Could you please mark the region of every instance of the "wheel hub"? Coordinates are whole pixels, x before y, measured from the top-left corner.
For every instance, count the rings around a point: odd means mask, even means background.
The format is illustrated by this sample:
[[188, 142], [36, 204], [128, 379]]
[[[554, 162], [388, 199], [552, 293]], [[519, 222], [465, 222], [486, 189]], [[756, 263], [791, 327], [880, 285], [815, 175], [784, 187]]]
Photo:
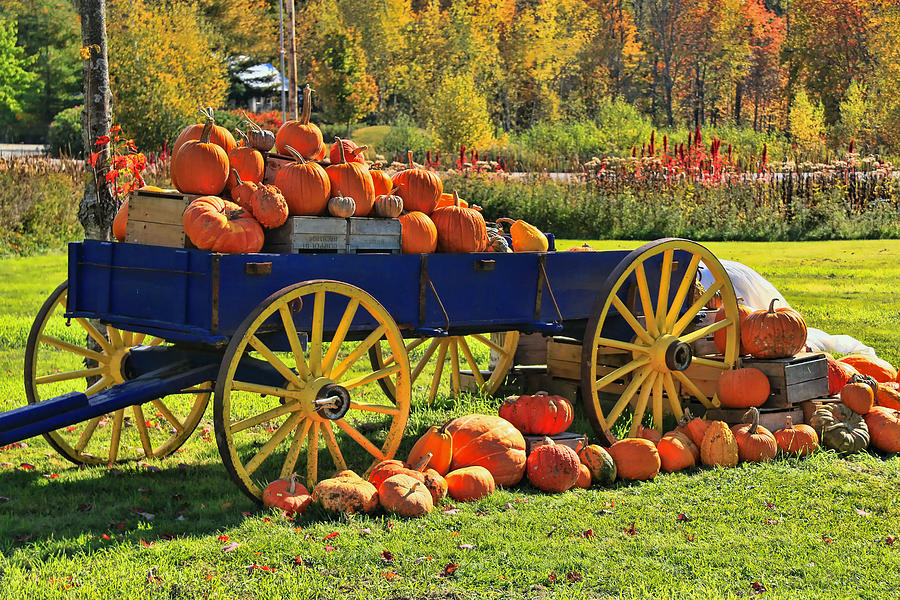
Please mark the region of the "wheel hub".
[[653, 369], [659, 372], [678, 371], [684, 371], [690, 366], [693, 356], [691, 345], [671, 335], [667, 334], [659, 337], [650, 348], [651, 365]]
[[341, 419], [349, 410], [351, 401], [349, 392], [343, 387], [336, 384], [328, 378], [321, 377], [312, 381], [302, 390], [301, 409], [306, 417], [315, 421], [322, 422]]

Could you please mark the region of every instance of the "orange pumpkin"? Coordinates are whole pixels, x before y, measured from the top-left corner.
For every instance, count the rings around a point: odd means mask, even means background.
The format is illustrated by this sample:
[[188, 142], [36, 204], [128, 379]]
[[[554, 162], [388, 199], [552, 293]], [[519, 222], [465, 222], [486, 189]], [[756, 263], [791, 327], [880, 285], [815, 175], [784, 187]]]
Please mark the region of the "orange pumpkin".
[[900, 411], [883, 407], [876, 407], [864, 416], [870, 435], [872, 444], [878, 449], [885, 452], [893, 453], [900, 452]]
[[725, 421], [710, 421], [707, 427], [700, 447], [702, 463], [708, 466], [714, 466], [733, 467], [737, 465], [739, 458], [739, 449], [733, 433]]
[[252, 196], [259, 188], [258, 184], [251, 181], [243, 181], [239, 174], [234, 170], [232, 170], [232, 177], [234, 177], [236, 183], [231, 190], [231, 196], [234, 202], [247, 211], [252, 213]]
[[456, 469], [448, 473], [445, 479], [448, 487], [448, 496], [457, 501], [475, 501], [492, 494], [495, 490], [495, 482], [491, 472], [484, 467], [475, 465]]
[[664, 435], [657, 445], [657, 449], [660, 458], [661, 466], [665, 471], [672, 472], [681, 470], [695, 466], [699, 458], [699, 449], [690, 439], [686, 434], [678, 431], [670, 431]]
[[[435, 208], [440, 208], [448, 206], [454, 206], [455, 204], [454, 194], [448, 193], [441, 193], [437, 204]], [[467, 208], [469, 207], [469, 203], [463, 199], [459, 199], [459, 203], [461, 207]]]
[[286, 222], [288, 215], [288, 207], [284, 197], [276, 186], [263, 184], [259, 186], [255, 192], [251, 195], [251, 213], [262, 226], [269, 229], [281, 226]]
[[376, 197], [390, 194], [393, 189], [393, 180], [382, 170], [370, 170], [369, 173], [372, 178], [375, 198]]
[[525, 435], [556, 435], [563, 432], [571, 425], [574, 418], [574, 411], [571, 403], [565, 398], [542, 391], [538, 391], [533, 395], [509, 396], [500, 407], [498, 415], [511, 423]]
[[697, 417], [692, 417], [690, 411], [686, 409], [679, 424], [678, 430], [686, 434], [699, 449], [701, 445], [710, 421]]
[[449, 471], [453, 452], [453, 438], [447, 430], [448, 422], [441, 426], [433, 426], [420, 437], [411, 449], [406, 462], [407, 466], [418, 464], [426, 454], [431, 454], [428, 465], [443, 476]]
[[849, 382], [853, 375], [860, 372], [855, 367], [848, 363], [843, 361], [839, 361], [829, 354], [826, 355], [827, 360], [829, 385], [829, 395], [836, 395]]
[[584, 464], [580, 464], [578, 477], [574, 485], [576, 487], [584, 489], [588, 489], [590, 487], [592, 480], [592, 475], [590, 469]]
[[623, 479], [638, 480], [644, 480], [653, 479], [659, 472], [661, 465], [660, 457], [657, 448], [651, 441], [641, 438], [631, 438], [616, 442], [608, 450], [615, 463], [618, 477]]
[[649, 440], [656, 445], [661, 439], [663, 435], [658, 431], [656, 429], [639, 426], [637, 432], [637, 437]]
[[866, 376], [854, 375], [850, 382], [841, 389], [840, 396], [841, 402], [851, 410], [860, 415], [865, 415], [874, 407], [875, 397], [875, 391], [877, 388], [877, 383], [873, 383], [872, 379], [864, 380]]
[[302, 155], [291, 146], [287, 146], [286, 151], [295, 158], [295, 162], [283, 166], [277, 173], [275, 179], [275, 186], [281, 190], [285, 198], [291, 215], [306, 216], [316, 216], [324, 213], [331, 194], [331, 183], [327, 174], [321, 166], [314, 162], [306, 161]]
[[215, 195], [221, 193], [225, 187], [229, 172], [228, 156], [221, 147], [209, 141], [212, 124], [208, 122], [204, 127], [199, 139], [185, 142], [171, 160], [171, 171], [178, 190], [187, 194]]
[[192, 201], [183, 214], [182, 220], [185, 233], [196, 247], [202, 250], [231, 253], [257, 252], [262, 248], [264, 237], [262, 228], [256, 220], [236, 204], [214, 196], [203, 196]]
[[525, 453], [525, 442], [521, 433], [509, 422], [497, 416], [473, 414], [460, 417], [450, 422], [446, 427], [453, 440], [453, 457], [450, 469], [454, 470], [464, 467], [476, 465], [485, 467], [490, 471], [496, 484], [509, 487], [520, 481], [524, 474], [526, 458]]
[[810, 453], [819, 446], [819, 439], [817, 434], [813, 428], [805, 424], [794, 425], [792, 421], [792, 417], [786, 416], [786, 424], [784, 428], [773, 433], [779, 448], [785, 453], [799, 456], [803, 456]]
[[378, 506], [378, 497], [377, 488], [351, 471], [341, 471], [333, 477], [322, 481], [313, 489], [312, 500], [328, 511], [342, 513], [370, 513]]
[[[329, 152], [330, 163], [335, 164], [341, 162], [367, 164], [363, 152], [369, 148], [365, 145], [359, 146], [351, 140], [343, 139], [340, 144], [336, 143], [331, 145]], [[341, 158], [341, 150], [343, 150], [343, 155], [344, 159]]]
[[238, 182], [238, 180], [233, 171], [237, 171], [241, 180], [257, 183], [261, 183], [264, 175], [264, 159], [262, 153], [258, 150], [250, 146], [246, 135], [239, 130], [237, 130], [241, 137], [243, 145], [235, 147], [228, 155], [229, 165], [231, 172], [226, 183], [226, 189], [231, 190]]
[[[204, 118], [204, 122], [186, 127], [179, 135], [174, 142], [170, 155], [170, 165], [180, 149], [187, 141], [199, 139], [206, 124], [212, 124], [209, 140], [210, 142], [220, 146], [225, 151], [226, 157], [236, 146], [236, 141], [230, 132], [224, 127], [215, 125], [213, 115], [213, 109], [210, 107], [199, 111]], [[175, 188], [180, 189], [176, 180], [175, 172], [170, 169], [170, 174], [172, 183]]]
[[431, 494], [433, 502], [436, 506], [448, 494], [448, 485], [445, 478], [434, 469], [430, 468], [424, 471], [424, 484]]
[[540, 445], [532, 449], [526, 460], [526, 471], [529, 482], [542, 491], [553, 493], [558, 493], [566, 491], [572, 487], [578, 479], [581, 465], [580, 459], [574, 450], [565, 445], [557, 444], [549, 437], [545, 437]]
[[763, 372], [756, 368], [748, 367], [747, 368], [733, 369], [724, 371], [720, 374], [717, 384], [717, 395], [723, 407], [730, 408], [747, 408], [761, 406], [769, 397], [771, 390], [769, 379]]
[[773, 299], [767, 310], [754, 311], [745, 318], [741, 326], [742, 343], [747, 352], [757, 358], [780, 358], [793, 356], [805, 347], [807, 334], [807, 328], [802, 316], [796, 311], [790, 308], [780, 308], [776, 310], [774, 305], [777, 299]]
[[431, 218], [418, 210], [401, 215], [398, 219], [401, 224], [401, 249], [404, 254], [427, 253], [432, 253], [436, 250], [438, 238], [438, 232]]
[[[339, 145], [341, 161], [328, 166], [325, 170], [331, 183], [332, 196], [339, 191], [345, 196], [352, 197], [357, 205], [353, 216], [362, 217], [367, 216], [372, 210], [375, 198], [373, 181], [368, 169], [364, 164], [356, 163], [347, 163], [344, 159], [343, 146]], [[341, 138], [335, 138], [337, 144], [341, 144]]]
[[387, 478], [378, 488], [378, 497], [381, 504], [387, 511], [405, 517], [421, 517], [433, 511], [433, 500], [431, 494], [422, 481], [401, 473]]
[[402, 461], [392, 459], [379, 462], [370, 473], [368, 481], [378, 488], [387, 478], [400, 473], [413, 477], [423, 482], [426, 478], [423, 472], [431, 458], [431, 454], [425, 454], [416, 464], [411, 467], [407, 467]]
[[297, 476], [295, 472], [287, 479], [279, 479], [268, 484], [261, 495], [264, 506], [278, 508], [290, 515], [304, 513], [312, 502], [311, 496], [307, 488], [296, 481]]
[[415, 168], [413, 161], [413, 154], [410, 150], [408, 154], [409, 168], [394, 175], [393, 180], [394, 185], [404, 185], [398, 193], [402, 197], [405, 209], [409, 211], [419, 211], [429, 215], [434, 211], [443, 190], [443, 183], [437, 174], [428, 170]]
[[125, 242], [128, 214], [128, 198], [126, 198], [118, 210], [114, 219], [112, 229], [115, 239], [119, 242]]
[[[724, 328], [714, 332], [713, 340], [718, 353], [725, 354], [728, 328]], [[742, 304], [738, 304], [739, 321], [742, 327], [745, 319], [753, 312], [751, 308]], [[719, 308], [716, 312], [714, 322], [718, 322], [725, 319], [725, 313], [724, 308]], [[739, 353], [742, 355], [747, 354], [746, 350], [741, 340], [738, 340], [739, 348]], [[738, 327], [738, 331], [742, 330]]]
[[[460, 253], [471, 252], [483, 252], [487, 250], [489, 243], [485, 221], [479, 212], [468, 208], [463, 208], [457, 205], [435, 209], [431, 215], [438, 234], [438, 250], [442, 252]], [[458, 201], [458, 195], [454, 192], [455, 197]]]
[[888, 362], [875, 356], [858, 354], [852, 354], [838, 359], [838, 360], [851, 366], [856, 369], [859, 373], [873, 377], [878, 382], [885, 383], [898, 380], [898, 371]]
[[774, 459], [777, 453], [778, 447], [776, 440], [772, 433], [764, 427], [759, 425], [759, 411], [753, 406], [745, 416], [745, 420], [748, 416], [752, 422], [733, 426], [731, 430], [738, 447], [739, 459], [750, 462], [761, 462]]
[[279, 154], [287, 155], [287, 147], [290, 146], [297, 150], [305, 159], [320, 160], [319, 155], [323, 158], [326, 153], [321, 130], [314, 124], [310, 123], [311, 107], [311, 98], [312, 90], [307, 84], [303, 90], [303, 101], [301, 114], [299, 120], [289, 120], [283, 123], [276, 134], [275, 144]]
[[900, 409], [900, 384], [893, 382], [887, 383], [878, 383], [878, 390], [876, 394], [876, 401], [877, 405], [892, 409]]

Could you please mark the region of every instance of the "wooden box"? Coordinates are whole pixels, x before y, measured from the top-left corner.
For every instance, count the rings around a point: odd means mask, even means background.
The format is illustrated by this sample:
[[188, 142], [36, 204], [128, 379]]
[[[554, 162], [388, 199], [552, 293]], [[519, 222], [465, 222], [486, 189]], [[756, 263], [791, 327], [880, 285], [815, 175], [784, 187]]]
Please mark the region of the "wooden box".
[[[802, 423], [804, 420], [804, 411], [799, 407], [792, 408], [759, 408], [760, 416], [759, 424], [767, 429], [771, 432], [784, 428], [788, 416], [790, 416], [794, 424]], [[745, 422], [743, 417], [748, 410], [742, 408], [738, 409], [722, 408], [707, 410], [705, 418], [709, 420], [716, 420], [723, 421], [731, 425], [735, 425]]]
[[767, 408], [786, 408], [807, 400], [828, 396], [828, 378], [827, 361], [825, 355], [820, 353], [801, 353], [793, 357], [774, 359], [761, 359], [747, 358], [742, 361], [742, 366], [756, 368], [766, 374], [770, 381], [771, 395], [763, 406]]
[[264, 169], [263, 184], [274, 184], [277, 172], [285, 165], [296, 161], [293, 157], [286, 156], [270, 153], [263, 153], [264, 161]]
[[811, 417], [815, 411], [823, 404], [833, 404], [840, 403], [840, 399], [839, 396], [829, 396], [827, 397], [817, 398], [799, 403], [799, 406], [803, 412], [803, 422], [808, 424]]
[[553, 436], [531, 435], [524, 435], [526, 455], [530, 454], [534, 449], [543, 443], [544, 437], [549, 437], [557, 444], [565, 445], [577, 451], [579, 445], [586, 443], [586, 435], [569, 432], [564, 432]]
[[[511, 368], [504, 381], [498, 389], [495, 395], [519, 395], [532, 393], [544, 389], [541, 385], [546, 372], [546, 366], [518, 366]], [[461, 391], [476, 395], [480, 392], [471, 371], [460, 369], [460, 385]], [[492, 371], [481, 370], [482, 378], [486, 381], [491, 377]]]
[[[723, 370], [713, 367], [693, 363], [683, 372], [709, 400], [711, 399], [717, 390], [718, 379]], [[692, 395], [685, 389], [683, 389], [685, 395]]]
[[[713, 340], [713, 334], [697, 340], [691, 344], [695, 356], [717, 355], [718, 351]], [[713, 324], [717, 311], [715, 310], [703, 310], [698, 313], [697, 318], [695, 323], [687, 328], [686, 333], [700, 329]]]
[[182, 216], [189, 203], [199, 196], [177, 193], [138, 191], [129, 198], [128, 218], [125, 237], [125, 242], [180, 248], [188, 248], [193, 247], [184, 232]]
[[401, 241], [402, 225], [398, 219], [376, 218], [368, 218], [350, 217], [348, 223], [347, 252], [352, 254], [367, 253], [384, 253], [399, 254], [401, 250]]
[[[547, 372], [549, 376], [556, 378], [574, 380], [580, 383], [582, 376], [582, 345], [580, 341], [570, 338], [556, 336], [547, 341]], [[598, 379], [631, 361], [631, 354], [613, 349], [601, 349], [598, 354], [597, 373]], [[619, 379], [599, 391], [618, 395], [623, 392], [627, 384], [626, 379]]]
[[267, 231], [264, 251], [290, 254], [299, 253], [370, 253], [374, 252], [398, 254], [401, 249], [401, 225], [398, 219], [317, 217], [309, 216], [292, 216], [283, 226]]

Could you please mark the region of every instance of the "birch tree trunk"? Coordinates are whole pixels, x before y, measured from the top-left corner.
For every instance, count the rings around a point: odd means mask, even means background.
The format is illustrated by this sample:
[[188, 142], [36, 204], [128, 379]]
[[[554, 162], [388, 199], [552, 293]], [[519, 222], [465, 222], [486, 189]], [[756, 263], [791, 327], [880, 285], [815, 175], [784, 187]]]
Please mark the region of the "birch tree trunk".
[[108, 136], [110, 127], [110, 100], [106, 28], [106, 0], [80, 0], [78, 6], [81, 19], [82, 45], [90, 50], [90, 58], [84, 61], [83, 71], [84, 89], [84, 109], [82, 115], [83, 141], [86, 157], [95, 151], [100, 153], [95, 168], [90, 171], [85, 183], [84, 193], [79, 205], [78, 215], [87, 239], [110, 240], [112, 224], [118, 207], [106, 183], [106, 177], [109, 167], [109, 145], [95, 146], [94, 141], [101, 136]]

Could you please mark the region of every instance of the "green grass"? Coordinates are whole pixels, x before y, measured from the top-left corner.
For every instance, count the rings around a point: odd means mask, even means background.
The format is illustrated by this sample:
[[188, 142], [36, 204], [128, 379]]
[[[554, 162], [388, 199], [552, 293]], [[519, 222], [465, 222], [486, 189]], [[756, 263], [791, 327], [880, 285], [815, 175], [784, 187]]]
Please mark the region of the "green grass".
[[[900, 535], [899, 460], [867, 454], [844, 460], [827, 451], [805, 459], [660, 476], [652, 482], [545, 495], [525, 485], [417, 521], [384, 516], [330, 517], [315, 509], [291, 522], [275, 512], [258, 511], [227, 478], [213, 437], [196, 432], [181, 451], [148, 467], [132, 461], [109, 468], [78, 469], [54, 454], [42, 438], [30, 439], [26, 447], [1, 451], [0, 488], [0, 550], [0, 597], [47, 598], [147, 597], [152, 598], [474, 598], [720, 598], [753, 596], [755, 583], [766, 587], [765, 598], [896, 598], [896, 573], [900, 565], [900, 544], [886, 541]], [[896, 365], [898, 354], [896, 279], [900, 241], [790, 243], [709, 243], [716, 256], [742, 261], [767, 276], [814, 327], [858, 337]], [[0, 260], [0, 410], [24, 403], [21, 375], [25, 336], [42, 301], [65, 276], [64, 255]], [[421, 390], [415, 392], [401, 457], [427, 427], [457, 414], [495, 411], [500, 399], [465, 398], [455, 402], [442, 395], [429, 407]], [[640, 242], [590, 242], [599, 249], [636, 247]], [[458, 566], [453, 576], [441, 576], [449, 562]], [[211, 409], [198, 428], [212, 427]]]
[[366, 145], [378, 152], [382, 145], [385, 137], [391, 131], [391, 126], [385, 125], [377, 125], [375, 126], [367, 126], [354, 130], [352, 137], [354, 141], [359, 145]]

